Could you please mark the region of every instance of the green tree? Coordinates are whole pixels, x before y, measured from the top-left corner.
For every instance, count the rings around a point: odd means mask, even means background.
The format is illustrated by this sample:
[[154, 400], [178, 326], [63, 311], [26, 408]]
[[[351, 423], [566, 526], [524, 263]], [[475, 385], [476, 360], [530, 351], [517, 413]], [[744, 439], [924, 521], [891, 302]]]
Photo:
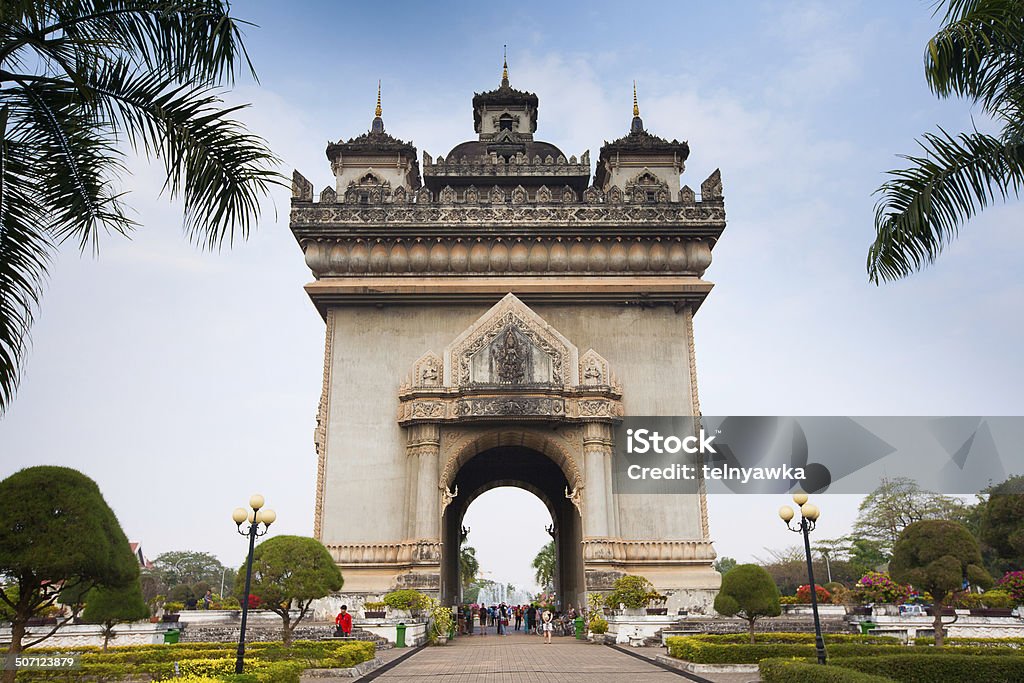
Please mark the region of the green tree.
[[878, 191], [875, 220], [876, 239], [868, 251], [867, 270], [872, 282], [900, 279], [934, 261], [945, 245], [957, 235], [960, 225], [998, 199], [1017, 196], [1024, 185], [1024, 50], [1024, 3], [1019, 0], [945, 0], [944, 25], [928, 43], [925, 55], [925, 77], [930, 88], [938, 97], [965, 96], [1003, 124], [998, 137], [975, 131], [954, 136], [943, 130], [923, 135], [922, 156], [904, 156], [910, 167], [889, 172], [890, 178]]
[[[13, 613], [10, 653], [16, 654], [43, 641], [74, 616], [74, 611], [48, 633], [29, 642], [24, 641], [26, 621], [54, 603], [62, 593], [82, 592], [98, 586], [114, 588], [137, 584], [139, 573], [138, 563], [116, 518], [94, 481], [74, 469], [51, 466], [38, 466], [21, 470], [0, 482], [0, 583], [17, 588], [17, 601], [12, 601], [7, 592], [0, 592], [0, 598]], [[12, 683], [15, 671], [4, 671], [0, 681]]]
[[149, 617], [149, 609], [144, 600], [138, 583], [118, 588], [94, 588], [86, 596], [82, 619], [86, 623], [103, 625], [103, 650], [106, 651], [110, 640], [116, 637], [114, 627], [119, 623], [135, 621]]
[[[341, 589], [343, 578], [334, 561], [325, 547], [316, 539], [297, 536], [276, 536], [263, 542], [256, 547], [253, 556], [251, 594], [259, 598], [262, 605], [282, 617], [282, 638], [286, 647], [291, 645], [294, 629], [306, 615], [313, 601]], [[244, 563], [238, 572], [235, 594], [240, 600], [244, 599], [244, 588], [246, 567]], [[293, 603], [300, 612], [292, 622], [290, 610]]]
[[735, 567], [738, 563], [734, 558], [728, 557], [721, 557], [715, 560], [714, 566], [715, 570], [722, 574], [726, 573]]
[[96, 252], [102, 231], [128, 234], [135, 226], [124, 203], [125, 143], [164, 164], [166, 194], [184, 202], [184, 231], [190, 240], [209, 249], [246, 236], [258, 213], [260, 199], [281, 177], [270, 168], [277, 161], [262, 142], [230, 117], [240, 107], [225, 107], [213, 88], [232, 84], [241, 64], [252, 70], [241, 39], [239, 22], [228, 14], [228, 0], [23, 0], [0, 3], [0, 413], [9, 405], [15, 392], [43, 282], [57, 246], [69, 239]]
[[480, 565], [475, 555], [475, 547], [464, 545], [460, 549], [460, 556], [459, 565], [460, 577], [463, 589], [467, 588], [475, 578], [479, 570]]
[[160, 574], [164, 582], [169, 586], [180, 584], [187, 584], [192, 585], [202, 581], [219, 588], [224, 565], [213, 555], [208, 552], [184, 551], [173, 551], [162, 553], [153, 561], [154, 567]]
[[992, 579], [982, 567], [982, 557], [976, 540], [961, 523], [942, 520], [927, 520], [913, 523], [904, 529], [895, 545], [890, 567], [890, 575], [894, 581], [912, 585], [919, 590], [927, 591], [933, 598], [933, 622], [936, 647], [942, 647], [944, 640], [942, 609], [951, 599], [954, 593], [962, 590], [966, 581], [987, 588], [992, 584]]
[[980, 535], [983, 542], [995, 552], [997, 569], [1003, 571], [1024, 566], [1024, 476], [1015, 476], [987, 491], [988, 495], [987, 500], [981, 505]]
[[557, 553], [553, 539], [543, 546], [532, 561], [531, 565], [535, 572], [535, 579], [542, 588], [546, 590], [552, 588], [557, 565]]
[[781, 615], [781, 608], [779, 591], [771, 577], [762, 567], [752, 564], [743, 564], [737, 566], [722, 577], [722, 584], [719, 592], [714, 601], [714, 610], [725, 616], [738, 616], [748, 622], [750, 644], [755, 643], [755, 621], [760, 618]]
[[858, 517], [854, 524], [854, 537], [876, 542], [878, 548], [887, 558], [892, 552], [893, 545], [906, 527], [915, 522], [932, 519], [962, 521], [968, 513], [967, 506], [958, 498], [935, 493], [921, 488], [914, 480], [904, 477], [898, 477], [891, 479], [883, 479], [878, 487], [860, 503]]

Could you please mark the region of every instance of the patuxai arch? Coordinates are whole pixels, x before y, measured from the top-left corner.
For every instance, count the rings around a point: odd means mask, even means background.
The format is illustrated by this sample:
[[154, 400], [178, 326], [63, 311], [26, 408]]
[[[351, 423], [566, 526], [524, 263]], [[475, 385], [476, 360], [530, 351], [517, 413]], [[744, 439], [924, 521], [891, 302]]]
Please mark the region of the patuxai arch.
[[636, 105], [628, 135], [602, 145], [592, 178], [590, 153], [567, 157], [555, 145], [537, 140], [538, 97], [511, 87], [506, 72], [498, 89], [473, 95], [472, 112], [476, 138], [435, 159], [385, 132], [379, 104], [369, 132], [326, 147], [335, 181], [314, 197], [313, 184], [295, 172], [290, 225], [315, 279], [305, 289], [326, 323], [323, 389], [314, 437], [318, 459], [314, 531], [344, 572], [346, 599], [356, 603], [408, 586], [453, 602], [460, 598], [457, 563], [463, 516], [474, 498], [497, 486], [517, 486], [535, 494], [550, 511], [559, 560], [557, 591], [563, 602], [581, 603], [587, 592], [609, 590], [612, 580], [626, 573], [647, 576], [669, 599], [669, 608], [706, 609], [718, 586], [704, 494], [630, 496], [612, 492], [613, 427], [625, 416], [699, 415], [692, 318], [713, 286], [702, 278], [726, 221], [719, 171], [700, 184], [700, 195], [679, 182], [690, 147], [646, 132]]

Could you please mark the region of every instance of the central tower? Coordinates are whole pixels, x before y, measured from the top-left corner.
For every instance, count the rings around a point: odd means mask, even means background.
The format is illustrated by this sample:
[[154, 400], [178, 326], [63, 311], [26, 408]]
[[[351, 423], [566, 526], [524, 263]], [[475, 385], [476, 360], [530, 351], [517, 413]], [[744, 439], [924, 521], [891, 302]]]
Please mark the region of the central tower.
[[587, 592], [608, 590], [615, 578], [627, 573], [644, 575], [669, 597], [669, 608], [707, 608], [718, 586], [704, 494], [644, 496], [617, 494], [611, 490], [612, 427], [626, 415], [699, 415], [692, 320], [713, 285], [702, 279], [726, 220], [718, 170], [702, 183], [700, 196], [679, 182], [689, 151], [687, 143], [663, 139], [645, 130], [636, 102], [628, 134], [601, 147], [592, 184], [590, 152], [566, 157], [557, 146], [537, 140], [539, 97], [510, 87], [506, 65], [499, 88], [472, 97], [476, 137], [435, 158], [422, 153], [422, 178], [414, 147], [385, 132], [380, 102], [368, 133], [326, 147], [336, 181], [314, 199], [313, 185], [295, 172], [290, 225], [315, 279], [305, 288], [326, 323], [324, 379], [315, 435], [318, 464], [314, 529], [343, 571], [350, 603], [409, 586], [454, 601], [459, 599], [458, 553], [463, 515], [474, 498], [493, 487], [513, 484], [536, 494], [549, 509], [560, 563], [556, 589], [564, 603], [581, 604]]

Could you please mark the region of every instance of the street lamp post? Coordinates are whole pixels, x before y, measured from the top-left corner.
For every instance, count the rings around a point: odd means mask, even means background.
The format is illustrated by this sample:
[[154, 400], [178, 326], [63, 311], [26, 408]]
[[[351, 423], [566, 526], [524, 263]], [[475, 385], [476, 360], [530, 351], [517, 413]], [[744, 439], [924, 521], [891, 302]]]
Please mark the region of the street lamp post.
[[815, 639], [817, 659], [818, 663], [822, 665], [826, 664], [826, 653], [820, 623], [817, 600], [817, 593], [813, 571], [812, 560], [809, 538], [809, 533], [814, 530], [820, 511], [818, 507], [808, 502], [808, 496], [803, 493], [798, 493], [793, 496], [793, 500], [800, 509], [801, 518], [798, 526], [794, 527], [791, 523], [795, 516], [794, 510], [788, 505], [780, 507], [779, 515], [789, 529], [803, 535], [805, 554], [807, 565], [815, 630]]
[[[251, 583], [252, 566], [254, 547], [256, 537], [264, 535], [268, 532], [270, 526], [276, 519], [276, 513], [272, 510], [263, 508], [264, 502], [263, 495], [255, 494], [249, 500], [250, 510], [240, 507], [233, 511], [232, 518], [237, 527], [238, 533], [249, 538], [249, 543], [246, 567], [245, 589], [242, 604], [241, 627], [236, 659], [235, 674], [243, 673], [245, 638]], [[243, 530], [242, 525], [247, 522], [248, 526]]]

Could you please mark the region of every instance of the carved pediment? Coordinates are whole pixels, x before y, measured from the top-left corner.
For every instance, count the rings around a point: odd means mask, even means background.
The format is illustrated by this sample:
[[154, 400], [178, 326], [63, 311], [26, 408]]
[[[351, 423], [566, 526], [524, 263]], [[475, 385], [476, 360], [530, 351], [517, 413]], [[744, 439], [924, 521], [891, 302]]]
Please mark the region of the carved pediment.
[[571, 386], [578, 384], [578, 350], [572, 343], [512, 294], [508, 294], [446, 348], [444, 354], [445, 375], [454, 386], [474, 385], [557, 384]]
[[607, 361], [592, 349], [581, 357], [576, 346], [512, 294], [508, 294], [446, 347], [441, 357], [429, 351], [414, 363], [410, 377], [402, 384], [399, 395], [399, 424], [501, 420], [616, 421], [622, 418], [621, 391], [613, 379]]

